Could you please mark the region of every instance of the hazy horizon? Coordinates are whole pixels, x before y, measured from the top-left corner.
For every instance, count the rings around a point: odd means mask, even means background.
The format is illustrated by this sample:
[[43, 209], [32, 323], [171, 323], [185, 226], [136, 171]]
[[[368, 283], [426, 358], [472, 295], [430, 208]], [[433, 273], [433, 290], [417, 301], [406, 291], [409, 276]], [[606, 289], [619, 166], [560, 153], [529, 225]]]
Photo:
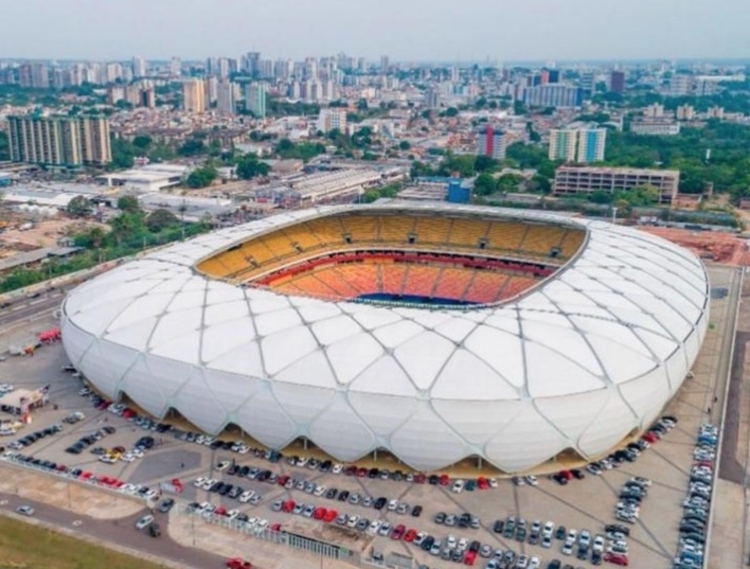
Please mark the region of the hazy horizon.
[[152, 60], [168, 60], [174, 55], [186, 60], [202, 60], [209, 56], [237, 57], [249, 51], [260, 51], [264, 58], [334, 55], [341, 52], [374, 60], [385, 54], [398, 61], [496, 61], [500, 62], [591, 61], [746, 59], [750, 54], [745, 24], [750, 18], [750, 4], [745, 0], [693, 0], [689, 4], [679, 0], [636, 0], [615, 4], [593, 0], [578, 0], [573, 4], [559, 0], [527, 0], [523, 4], [497, 0], [475, 0], [468, 5], [444, 0], [413, 0], [401, 3], [391, 0], [365, 5], [343, 0], [279, 0], [257, 3], [246, 0], [131, 0], [121, 3], [104, 3], [99, 0], [26, 0], [5, 11], [0, 46], [0, 58], [125, 60], [137, 55]]

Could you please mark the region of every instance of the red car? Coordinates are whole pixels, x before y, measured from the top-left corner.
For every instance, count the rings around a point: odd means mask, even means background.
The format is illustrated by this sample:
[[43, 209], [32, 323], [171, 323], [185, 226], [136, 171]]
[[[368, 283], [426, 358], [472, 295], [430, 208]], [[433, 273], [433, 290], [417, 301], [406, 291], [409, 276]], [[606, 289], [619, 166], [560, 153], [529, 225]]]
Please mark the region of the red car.
[[695, 461], [693, 464], [694, 467], [705, 467], [710, 469], [714, 469], [714, 465], [712, 461], [706, 460], [703, 460], [699, 461]]
[[290, 477], [289, 475], [284, 475], [278, 478], [278, 485], [283, 486], [285, 486], [288, 481], [289, 481]]
[[91, 472], [85, 471], [78, 477], [82, 480], [89, 480], [93, 475]]
[[410, 528], [406, 533], [403, 538], [404, 541], [409, 542], [413, 542], [417, 535], [417, 531], [413, 528]]
[[465, 556], [464, 560], [464, 564], [468, 566], [473, 566], [475, 562], [477, 554], [475, 551], [468, 551]]
[[642, 439], [652, 444], [657, 442], [659, 440], [653, 433], [649, 432], [646, 432], [642, 437]]
[[558, 473], [559, 476], [563, 477], [567, 480], [569, 481], [573, 479], [574, 477], [573, 473], [569, 470], [563, 470]]
[[240, 558], [231, 558], [226, 561], [226, 567], [229, 569], [251, 569], [252, 567], [251, 563]]
[[448, 486], [450, 483], [450, 477], [446, 474], [441, 474], [439, 478], [439, 485], [444, 486]]
[[313, 518], [316, 520], [320, 520], [324, 518], [327, 513], [326, 509], [322, 507], [319, 507], [314, 510], [313, 514]]
[[216, 508], [216, 509], [213, 513], [217, 515], [221, 515], [223, 516], [227, 514], [227, 509], [222, 506], [220, 506]]
[[282, 506], [282, 510], [287, 513], [291, 512], [295, 509], [296, 504], [294, 500], [288, 500], [284, 502]]
[[280, 523], [276, 523], [272, 525], [271, 524], [270, 529], [273, 531], [281, 531], [282, 524]]
[[348, 476], [352, 476], [357, 474], [357, 467], [353, 465], [349, 465], [344, 469], [343, 473]]
[[173, 485], [175, 489], [178, 493], [182, 493], [184, 490], [184, 486], [180, 479], [176, 478], [171, 480], [171, 484]]
[[399, 540], [403, 537], [406, 530], [404, 524], [398, 524], [392, 531], [390, 536], [392, 540]]
[[423, 473], [417, 473], [414, 477], [414, 483], [419, 484], [424, 484], [426, 481], [426, 475]]
[[333, 509], [328, 509], [324, 517], [323, 516], [323, 521], [327, 523], [331, 523], [338, 517], [338, 513], [337, 510]]
[[604, 556], [604, 561], [617, 565], [622, 566], [629, 566], [629, 560], [627, 556], [622, 554], [619, 554], [611, 552], [607, 552]]
[[367, 477], [367, 476], [369, 472], [366, 468], [359, 468], [358, 470], [357, 468], [356, 475], [357, 477], [362, 478]]
[[122, 416], [123, 418], [128, 419], [133, 418], [137, 415], [135, 411], [129, 408], [127, 408], [123, 411]]
[[490, 487], [488, 479], [484, 477], [479, 477], [477, 480], [477, 485], [480, 490], [485, 490], [489, 488]]

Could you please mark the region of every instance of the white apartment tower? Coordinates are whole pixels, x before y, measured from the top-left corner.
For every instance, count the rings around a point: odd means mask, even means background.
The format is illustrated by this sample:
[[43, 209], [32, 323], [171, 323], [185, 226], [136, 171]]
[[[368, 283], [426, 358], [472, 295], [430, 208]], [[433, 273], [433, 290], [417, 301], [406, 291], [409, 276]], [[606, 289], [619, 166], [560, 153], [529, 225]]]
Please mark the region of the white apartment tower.
[[337, 129], [342, 132], [346, 132], [347, 124], [347, 114], [345, 109], [333, 108], [324, 108], [326, 109], [321, 109], [318, 120], [317, 129], [325, 133]]

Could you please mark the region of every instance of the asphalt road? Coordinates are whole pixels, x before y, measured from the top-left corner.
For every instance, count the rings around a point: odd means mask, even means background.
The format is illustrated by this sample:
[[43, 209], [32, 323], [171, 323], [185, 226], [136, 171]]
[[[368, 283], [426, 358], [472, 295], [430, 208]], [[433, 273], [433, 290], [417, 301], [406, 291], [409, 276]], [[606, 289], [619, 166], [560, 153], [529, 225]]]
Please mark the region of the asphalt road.
[[[101, 520], [77, 514], [10, 494], [0, 493], [0, 508], [14, 512], [19, 505], [31, 505], [35, 511], [34, 517], [40, 520], [59, 527], [66, 527], [106, 543], [114, 544], [150, 554], [169, 560], [189, 569], [210, 569], [223, 567], [226, 560], [222, 557], [197, 549], [183, 547], [170, 539], [164, 532], [160, 538], [152, 538], [144, 531], [140, 531], [135, 528], [135, 521], [147, 512], [145, 508], [140, 514], [115, 520]], [[157, 521], [166, 530], [166, 514], [155, 513]]]
[[34, 317], [38, 317], [39, 314], [57, 309], [61, 304], [65, 293], [61, 291], [52, 291], [48, 293], [43, 293], [39, 298], [18, 300], [9, 307], [0, 309], [0, 326], [8, 325]]

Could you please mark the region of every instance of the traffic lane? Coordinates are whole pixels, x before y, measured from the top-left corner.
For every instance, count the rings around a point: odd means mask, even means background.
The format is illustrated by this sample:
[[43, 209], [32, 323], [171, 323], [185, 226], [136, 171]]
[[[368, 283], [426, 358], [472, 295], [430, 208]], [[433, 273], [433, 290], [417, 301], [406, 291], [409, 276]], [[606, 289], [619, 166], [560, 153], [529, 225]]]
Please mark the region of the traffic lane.
[[32, 301], [12, 307], [0, 309], [0, 324], [9, 324], [29, 318], [43, 312], [57, 309], [61, 305], [63, 298], [63, 294], [56, 294], [56, 295], [41, 299], [33, 299]]
[[155, 513], [156, 520], [164, 529], [161, 538], [151, 538], [146, 532], [137, 530], [134, 524], [139, 518], [147, 513], [146, 509], [135, 515], [114, 520], [102, 520], [74, 513], [32, 500], [21, 498], [12, 494], [0, 493], [0, 500], [4, 503], [0, 507], [13, 512], [21, 505], [31, 506], [35, 511], [33, 517], [55, 526], [66, 527], [106, 543], [118, 545], [167, 559], [188, 568], [199, 569], [209, 569], [223, 566], [226, 560], [222, 557], [202, 550], [184, 547], [176, 543], [167, 536], [166, 529], [168, 518], [165, 514]]

